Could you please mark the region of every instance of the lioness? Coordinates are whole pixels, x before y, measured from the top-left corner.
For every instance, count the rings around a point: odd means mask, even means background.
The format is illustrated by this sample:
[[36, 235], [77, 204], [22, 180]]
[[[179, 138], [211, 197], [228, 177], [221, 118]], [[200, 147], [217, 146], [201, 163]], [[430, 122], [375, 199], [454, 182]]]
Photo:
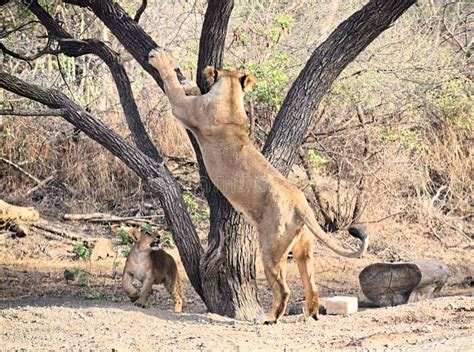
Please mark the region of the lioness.
[[[122, 287], [132, 302], [139, 306], [144, 307], [151, 293], [153, 284], [164, 284], [166, 288], [173, 298], [175, 303], [174, 308], [174, 312], [181, 312], [183, 301], [183, 295], [181, 287], [181, 282], [176, 262], [173, 257], [161, 249], [159, 236], [133, 228], [128, 233], [134, 238], [135, 242], [128, 255], [123, 274]], [[133, 284], [133, 279], [138, 280], [143, 284], [139, 292]]]
[[200, 146], [208, 174], [215, 185], [229, 201], [258, 231], [265, 274], [274, 295], [272, 313], [264, 323], [275, 323], [284, 313], [289, 299], [290, 291], [286, 282], [286, 257], [291, 248], [297, 262], [304, 288], [308, 312], [313, 318], [318, 319], [318, 289], [314, 282], [312, 261], [313, 251], [313, 235], [338, 254], [347, 257], [359, 257], [367, 250], [368, 238], [364, 232], [353, 229], [349, 233], [363, 242], [356, 252], [346, 251], [332, 238], [323, 231], [316, 221], [313, 213], [303, 193], [287, 181], [265, 158], [253, 145], [246, 132], [246, 114], [243, 101], [244, 93], [248, 91], [257, 80], [251, 75], [244, 75], [236, 70], [216, 70], [212, 67], [208, 67], [203, 71], [211, 87], [209, 93], [199, 96], [187, 96], [174, 71], [175, 64], [167, 51], [162, 49], [155, 49], [150, 52], [149, 61], [159, 72], [164, 84], [165, 92], [170, 101], [173, 114], [195, 135]]

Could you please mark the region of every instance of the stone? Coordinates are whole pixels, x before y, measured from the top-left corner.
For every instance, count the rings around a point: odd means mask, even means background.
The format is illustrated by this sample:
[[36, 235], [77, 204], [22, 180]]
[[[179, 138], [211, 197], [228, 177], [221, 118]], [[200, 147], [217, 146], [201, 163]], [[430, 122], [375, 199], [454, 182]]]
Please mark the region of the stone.
[[358, 310], [358, 302], [357, 297], [341, 296], [337, 296], [326, 299], [326, 311], [328, 315], [346, 315], [356, 313]]

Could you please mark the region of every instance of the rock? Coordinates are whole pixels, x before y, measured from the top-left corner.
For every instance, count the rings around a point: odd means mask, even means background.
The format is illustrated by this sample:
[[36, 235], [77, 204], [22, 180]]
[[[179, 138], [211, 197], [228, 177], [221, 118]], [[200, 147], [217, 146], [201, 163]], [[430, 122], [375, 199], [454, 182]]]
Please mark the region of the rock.
[[112, 244], [111, 240], [104, 238], [98, 238], [93, 241], [93, 247], [91, 255], [91, 259], [92, 261], [96, 261], [100, 259], [105, 259], [108, 257], [115, 257], [115, 251]]
[[358, 302], [357, 297], [341, 296], [336, 296], [330, 298], [326, 300], [326, 311], [328, 315], [346, 315], [356, 313], [358, 310]]

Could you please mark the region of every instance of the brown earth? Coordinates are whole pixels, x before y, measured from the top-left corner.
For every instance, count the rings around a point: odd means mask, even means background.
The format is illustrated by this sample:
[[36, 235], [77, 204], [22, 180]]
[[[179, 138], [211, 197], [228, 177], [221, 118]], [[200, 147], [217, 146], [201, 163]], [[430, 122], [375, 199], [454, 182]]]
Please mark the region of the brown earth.
[[[366, 264], [399, 256], [405, 260], [423, 252], [424, 244], [418, 243], [418, 252], [410, 251], [411, 242], [399, 248], [396, 240], [389, 246], [383, 244], [382, 236], [376, 237], [368, 256], [361, 260], [352, 260], [336, 257], [320, 246], [316, 246], [317, 258], [316, 267], [318, 283], [323, 297], [346, 294], [359, 296], [361, 310], [352, 316], [322, 316], [319, 321], [304, 321], [302, 314], [286, 315], [282, 322], [274, 326], [260, 326], [207, 313], [204, 305], [186, 280], [185, 285], [186, 302], [182, 314], [171, 313], [172, 301], [163, 287], [155, 286], [154, 297], [148, 309], [135, 308], [123, 293], [120, 287], [124, 259], [121, 247], [117, 247], [117, 256], [93, 261], [74, 260], [70, 242], [63, 239], [46, 239], [37, 233], [20, 239], [6, 238], [0, 248], [0, 344], [3, 350], [114, 350], [119, 351], [192, 350], [339, 350], [474, 351], [472, 344], [474, 337], [474, 300], [471, 287], [472, 263], [470, 247], [445, 250], [442, 245], [431, 245], [430, 258], [443, 259], [450, 267], [454, 274], [442, 292], [443, 297], [391, 308], [372, 308], [358, 288], [357, 275]], [[300, 313], [304, 298], [295, 263], [290, 262], [288, 274], [291, 290], [290, 310]], [[259, 297], [266, 310], [271, 307], [271, 295], [259, 265], [258, 270]], [[65, 282], [64, 269], [74, 270], [80, 274], [71, 281]], [[115, 270], [113, 263], [115, 259], [119, 263]], [[176, 250], [171, 250], [172, 255], [178, 256]]]

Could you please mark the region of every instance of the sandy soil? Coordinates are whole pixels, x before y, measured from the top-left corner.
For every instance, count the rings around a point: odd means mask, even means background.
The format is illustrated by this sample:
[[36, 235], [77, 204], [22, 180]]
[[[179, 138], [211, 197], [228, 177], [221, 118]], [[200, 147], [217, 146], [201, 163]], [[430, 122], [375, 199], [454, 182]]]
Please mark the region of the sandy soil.
[[[322, 316], [319, 321], [305, 320], [302, 315], [286, 315], [281, 323], [273, 326], [262, 326], [209, 314], [186, 280], [185, 285], [186, 304], [181, 314], [171, 313], [172, 302], [163, 287], [156, 285], [149, 309], [137, 308], [130, 304], [120, 287], [123, 256], [118, 256], [119, 264], [114, 271], [113, 258], [88, 262], [73, 260], [70, 242], [47, 239], [39, 235], [32, 235], [21, 239], [9, 239], [0, 245], [0, 349], [36, 351], [53, 350], [145, 351], [190, 350], [295, 350], [424, 351], [474, 351], [474, 299], [469, 278], [472, 261], [469, 248], [447, 252], [431, 243], [431, 253], [434, 257], [444, 255], [445, 261], [456, 274], [442, 291], [443, 297], [391, 308], [370, 308], [358, 288], [357, 275], [365, 265], [394, 255], [401, 256], [410, 250], [397, 249], [396, 240], [389, 246], [383, 246], [383, 240], [377, 238], [367, 258], [355, 261], [340, 258], [317, 246], [317, 279], [323, 297], [346, 294], [358, 295], [362, 307], [357, 314], [346, 316]], [[303, 301], [303, 293], [295, 263], [289, 263], [288, 277], [292, 293], [289, 306], [300, 306]], [[259, 298], [267, 311], [271, 305], [271, 295], [259, 266], [258, 271]], [[83, 277], [67, 283], [64, 277], [64, 269], [77, 269]], [[422, 252], [425, 245], [418, 244]], [[377, 252], [377, 242], [381, 249]]]
[[445, 297], [402, 306], [379, 309], [367, 309], [350, 316], [323, 316], [320, 321], [309, 320], [304, 323], [301, 316], [289, 316], [276, 326], [259, 326], [207, 313], [189, 313], [175, 314], [159, 308], [141, 309], [128, 304], [105, 301], [80, 301], [70, 298], [49, 298], [3, 303], [0, 319], [2, 348], [8, 350], [107, 350], [111, 351], [200, 350], [335, 350], [346, 348], [352, 350], [376, 350], [437, 351], [472, 351], [474, 335], [474, 297]]

